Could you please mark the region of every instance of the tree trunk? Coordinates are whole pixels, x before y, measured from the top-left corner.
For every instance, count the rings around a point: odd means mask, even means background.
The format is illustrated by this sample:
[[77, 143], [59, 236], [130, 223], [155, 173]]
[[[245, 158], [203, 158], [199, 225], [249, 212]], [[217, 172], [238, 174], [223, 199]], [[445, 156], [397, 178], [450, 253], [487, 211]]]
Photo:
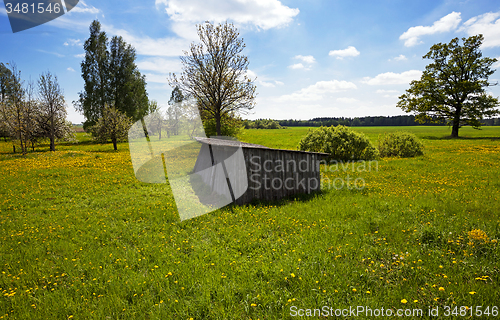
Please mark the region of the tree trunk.
[[13, 153], [16, 153], [16, 148], [14, 144], [13, 147]]
[[219, 111], [215, 113], [216, 127], [216, 132], [217, 136], [222, 136], [221, 131], [221, 115]]
[[454, 138], [458, 138], [459, 125], [458, 121], [457, 124], [454, 119], [453, 123], [451, 137]]
[[114, 150], [117, 151], [117, 139], [115, 138], [112, 139]]
[[452, 130], [451, 137], [454, 138], [458, 138], [458, 134], [460, 126], [460, 121], [461, 107], [457, 107], [455, 112], [452, 124]]
[[160, 121], [159, 126], [159, 140], [161, 140], [162, 128], [161, 129], [162, 126]]
[[50, 151], [55, 151], [55, 132], [54, 116], [52, 113], [51, 120], [50, 137]]
[[24, 141], [24, 144], [22, 140], [21, 139], [21, 144], [22, 154], [25, 155], [27, 154], [27, 141]]

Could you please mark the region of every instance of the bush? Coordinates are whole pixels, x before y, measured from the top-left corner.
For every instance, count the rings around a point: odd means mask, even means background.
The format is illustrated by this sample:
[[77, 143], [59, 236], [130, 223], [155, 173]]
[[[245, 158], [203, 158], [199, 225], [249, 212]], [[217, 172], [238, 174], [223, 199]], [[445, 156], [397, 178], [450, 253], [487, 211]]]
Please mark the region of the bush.
[[378, 158], [378, 151], [364, 134], [356, 132], [349, 128], [341, 125], [334, 127], [321, 127], [315, 130], [310, 130], [306, 136], [302, 138], [298, 146], [298, 150], [329, 153], [331, 159], [343, 161], [352, 160], [370, 160]]
[[[221, 119], [221, 135], [223, 136], [236, 137], [240, 133], [243, 128], [243, 123], [240, 117], [235, 116], [231, 115], [224, 115]], [[204, 117], [202, 115], [202, 120], [206, 136], [208, 137], [217, 136], [216, 126], [216, 122], [214, 118]]]
[[286, 127], [282, 127], [276, 120], [268, 119], [258, 119], [254, 121], [248, 120], [244, 120], [244, 125], [245, 129], [283, 129]]
[[393, 156], [402, 157], [412, 157], [416, 156], [423, 155], [423, 150], [424, 146], [420, 141], [414, 134], [407, 132], [396, 132], [394, 133], [385, 134], [382, 138], [379, 135], [379, 152], [382, 157], [389, 157]]

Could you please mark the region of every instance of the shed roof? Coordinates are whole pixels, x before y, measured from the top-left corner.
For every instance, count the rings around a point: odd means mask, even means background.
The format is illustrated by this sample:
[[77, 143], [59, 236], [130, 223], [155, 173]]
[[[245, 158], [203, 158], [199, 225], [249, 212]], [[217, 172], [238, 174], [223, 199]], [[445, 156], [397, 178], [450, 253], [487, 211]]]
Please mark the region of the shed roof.
[[201, 143], [220, 146], [238, 147], [247, 148], [263, 149], [290, 152], [295, 152], [311, 154], [315, 154], [321, 156], [330, 156], [327, 153], [313, 152], [297, 150], [281, 149], [277, 149], [266, 147], [261, 145], [248, 143], [240, 142], [236, 140], [228, 140], [212, 138], [194, 137], [195, 140]]

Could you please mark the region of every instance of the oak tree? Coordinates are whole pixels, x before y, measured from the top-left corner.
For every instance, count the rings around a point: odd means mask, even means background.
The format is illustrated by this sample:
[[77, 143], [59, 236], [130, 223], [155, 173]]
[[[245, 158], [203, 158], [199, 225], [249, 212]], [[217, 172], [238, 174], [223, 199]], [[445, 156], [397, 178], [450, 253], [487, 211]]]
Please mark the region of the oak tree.
[[482, 125], [481, 120], [486, 117], [491, 117], [500, 113], [496, 108], [499, 106], [499, 100], [486, 92], [486, 88], [492, 84], [488, 82], [488, 77], [496, 71], [490, 68], [497, 60], [493, 58], [483, 57], [480, 48], [484, 38], [481, 34], [467, 38], [462, 38], [463, 45], [459, 44], [459, 39], [455, 38], [447, 44], [439, 43], [432, 46], [427, 54], [422, 58], [434, 60], [424, 70], [420, 80], [415, 80], [410, 83], [410, 88], [406, 90], [406, 93], [399, 97], [398, 107], [407, 112], [414, 112], [416, 121], [423, 123], [428, 122], [434, 123], [447, 122], [452, 128], [451, 137], [458, 137], [459, 128], [464, 125], [469, 125], [477, 129]]

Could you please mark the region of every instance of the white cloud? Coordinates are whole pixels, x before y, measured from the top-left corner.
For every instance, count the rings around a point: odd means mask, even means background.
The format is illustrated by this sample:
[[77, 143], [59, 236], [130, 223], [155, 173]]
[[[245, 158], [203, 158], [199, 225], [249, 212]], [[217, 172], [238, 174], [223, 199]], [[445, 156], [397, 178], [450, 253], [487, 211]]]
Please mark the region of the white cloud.
[[410, 28], [399, 37], [400, 40], [405, 40], [404, 46], [409, 47], [422, 43], [420, 39], [421, 36], [434, 34], [439, 33], [448, 32], [456, 29], [461, 21], [460, 12], [453, 12], [434, 22], [432, 26], [418, 26]]
[[393, 93], [397, 93], [400, 91], [396, 90], [386, 90], [380, 89], [375, 91], [377, 92], [375, 93], [382, 94]]
[[275, 87], [275, 84], [270, 82], [260, 81], [258, 81], [260, 85], [264, 86], [265, 87]]
[[356, 103], [360, 101], [354, 98], [340, 97], [342, 98], [337, 98], [336, 101], [341, 103], [350, 104]]
[[409, 84], [413, 80], [418, 80], [421, 76], [422, 72], [418, 70], [411, 70], [400, 73], [396, 73], [390, 72], [379, 74], [375, 78], [366, 77], [360, 82], [370, 85], [378, 85], [401, 84]]
[[36, 51], [48, 54], [54, 55], [60, 58], [64, 57], [66, 56], [57, 52], [48, 51], [40, 49], [37, 49]]
[[85, 53], [81, 53], [81, 54], [74, 55], [74, 57], [79, 58], [85, 58]]
[[348, 46], [346, 49], [340, 50], [333, 50], [329, 52], [329, 55], [332, 56], [336, 56], [337, 59], [342, 59], [345, 57], [354, 57], [360, 55], [360, 53], [356, 48], [352, 46]]
[[306, 56], [298, 55], [293, 58], [301, 60], [306, 63], [311, 64], [315, 63], [315, 58], [311, 55]]
[[74, 72], [76, 71], [72, 68], [70, 67], [69, 67], [68, 66], [67, 71]]
[[88, 33], [89, 27], [92, 22], [92, 20], [85, 19], [81, 20], [75, 19], [75, 15], [70, 17], [70, 15], [73, 10], [67, 14], [51, 21], [47, 22], [47, 24], [59, 28], [69, 30], [73, 32], [78, 31]]
[[77, 13], [77, 12], [81, 13], [85, 13], [96, 14], [100, 12], [100, 10], [92, 6], [87, 5], [83, 0], [80, 0], [78, 3], [69, 13]]
[[[264, 30], [288, 25], [299, 13], [299, 9], [286, 6], [277, 0], [228, 0], [224, 1], [214, 0], [156, 0], [157, 9], [164, 5], [165, 12], [169, 15], [171, 20], [184, 26], [187, 24], [201, 23], [207, 20], [216, 23], [222, 23], [229, 20], [238, 25], [251, 25]], [[174, 31], [182, 32], [182, 29], [173, 27]]]
[[399, 95], [399, 91], [397, 90], [379, 90], [381, 89], [377, 90], [376, 91], [377, 94], [381, 94], [384, 98], [397, 98]]
[[494, 47], [500, 46], [500, 12], [493, 13], [491, 12], [485, 14], [474, 17], [466, 21], [460, 29], [460, 31], [464, 31], [470, 36], [479, 34], [483, 34], [484, 38], [484, 41], [482, 45], [483, 48]]
[[123, 37], [125, 41], [133, 46], [136, 50], [137, 54], [149, 56], [171, 56], [176, 57], [183, 55], [183, 51], [189, 49], [190, 41], [186, 39], [174, 38], [170, 37], [154, 39], [144, 35], [135, 35], [124, 29], [117, 29], [110, 25], [102, 26], [108, 35], [119, 35]]
[[406, 56], [401, 54], [400, 55], [391, 59], [388, 59], [388, 61], [404, 61], [408, 60]]
[[254, 80], [257, 76], [257, 74], [253, 71], [249, 69], [246, 72], [246, 76], [252, 80]]
[[323, 99], [326, 95], [337, 92], [344, 91], [351, 89], [357, 89], [357, 87], [354, 83], [345, 81], [332, 80], [330, 81], [320, 81], [313, 85], [307, 87], [288, 95], [284, 95], [276, 99], [281, 102], [292, 101], [315, 101]]
[[288, 68], [293, 69], [297, 69], [310, 70], [313, 63], [314, 65], [315, 61], [315, 58], [311, 55], [306, 56], [298, 55], [293, 58], [300, 60], [306, 64], [308, 65], [306, 66], [302, 63], [298, 63], [288, 66]]
[[153, 71], [159, 73], [167, 74], [171, 72], [177, 72], [181, 71], [181, 64], [179, 59], [173, 59], [175, 58], [170, 59], [158, 57], [153, 57], [155, 58], [150, 58], [139, 61], [136, 63], [138, 67], [142, 72], [144, 70], [149, 71]]
[[151, 82], [158, 83], [168, 84], [167, 75], [162, 74], [144, 73], [142, 74], [146, 76], [146, 82], [149, 83]]
[[69, 39], [63, 44], [66, 46], [70, 46], [68, 45], [75, 46], [83, 46], [83, 44], [81, 40], [79, 39]]
[[277, 85], [283, 85], [284, 83], [279, 81], [273, 80], [268, 77], [264, 76], [258, 76], [255, 72], [251, 70], [247, 70], [246, 75], [249, 79], [253, 80], [257, 78], [256, 83], [265, 87], [273, 88]]
[[305, 69], [305, 67], [302, 63], [299, 63], [295, 64], [288, 66], [288, 68], [293, 69]]

